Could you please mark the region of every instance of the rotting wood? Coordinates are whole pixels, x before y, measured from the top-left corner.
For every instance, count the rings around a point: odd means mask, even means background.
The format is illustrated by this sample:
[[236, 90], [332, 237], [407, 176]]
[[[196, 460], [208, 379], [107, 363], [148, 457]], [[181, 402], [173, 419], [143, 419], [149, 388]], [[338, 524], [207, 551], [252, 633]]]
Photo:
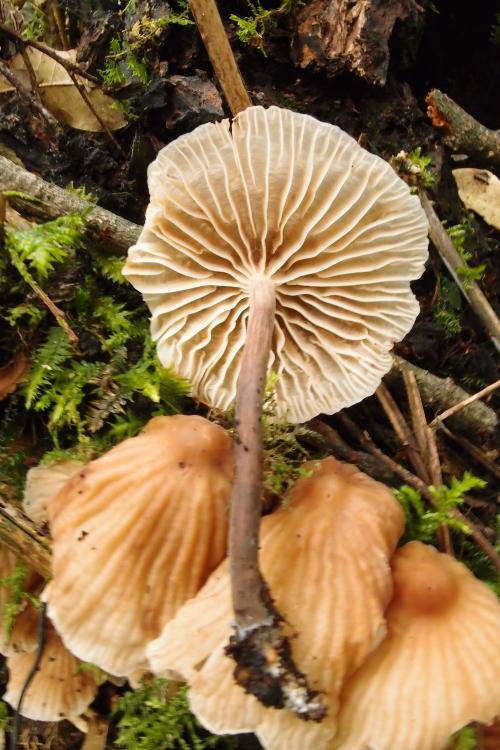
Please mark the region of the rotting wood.
[[430, 427], [437, 427], [446, 419], [452, 416], [476, 401], [492, 393], [500, 387], [500, 380], [497, 380], [469, 397], [449, 408], [435, 417], [430, 424]]
[[51, 575], [51, 557], [49, 540], [42, 535], [31, 521], [16, 508], [4, 499], [0, 499], [0, 542], [10, 549], [14, 554], [43, 577], [48, 579]]
[[443, 131], [443, 142], [455, 151], [464, 151], [469, 155], [500, 165], [500, 130], [491, 130], [481, 124], [477, 121], [449, 97], [437, 89], [433, 89], [427, 94], [426, 101], [428, 106], [427, 113], [433, 125]]
[[457, 271], [464, 264], [437, 215], [427, 194], [422, 190], [419, 195], [429, 223], [429, 237], [458, 287], [490, 337], [497, 350], [500, 351], [500, 321], [484, 294], [476, 282], [469, 281], [466, 288]]
[[233, 116], [234, 116], [253, 104], [247, 91], [227, 37], [215, 0], [189, 0], [189, 4], [215, 73], [218, 79]]

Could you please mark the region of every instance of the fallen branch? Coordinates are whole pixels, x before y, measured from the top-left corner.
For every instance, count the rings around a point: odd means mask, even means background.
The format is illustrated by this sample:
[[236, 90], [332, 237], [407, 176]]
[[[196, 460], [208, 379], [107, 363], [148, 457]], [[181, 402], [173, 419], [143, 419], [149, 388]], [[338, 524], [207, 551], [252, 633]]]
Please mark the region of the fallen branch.
[[0, 542], [10, 549], [13, 553], [43, 577], [48, 579], [51, 575], [51, 566], [50, 561], [51, 557], [49, 540], [42, 536], [32, 522], [17, 509], [5, 500], [0, 499]]
[[491, 384], [441, 413], [432, 420], [429, 426], [432, 428], [439, 427], [441, 422], [465, 408], [469, 405], [493, 392], [500, 387], [500, 380], [498, 380]]
[[[386, 376], [389, 381], [395, 372], [402, 375], [407, 369], [413, 372], [425, 403], [441, 411], [462, 402], [471, 395], [453, 382], [452, 378], [439, 378], [428, 371], [413, 364], [393, 354], [393, 367], [390, 375]], [[480, 433], [493, 434], [498, 424], [498, 418], [496, 412], [479, 400], [468, 405], [452, 417], [453, 427], [474, 434]]]
[[[0, 192], [9, 191], [9, 203], [21, 213], [45, 221], [57, 218], [59, 215], [86, 211], [87, 222], [96, 243], [107, 248], [107, 252], [123, 255], [129, 247], [137, 241], [141, 227], [106, 210], [94, 205], [72, 193], [42, 179], [0, 155]], [[34, 202], [14, 193], [24, 194], [36, 198]]]
[[429, 234], [433, 244], [461, 292], [481, 322], [496, 348], [500, 352], [500, 320], [476, 282], [469, 281], [466, 289], [457, 269], [463, 266], [463, 262], [450, 239], [425, 192], [421, 191], [419, 195], [429, 223]]
[[436, 127], [443, 129], [444, 133], [443, 138], [444, 143], [456, 151], [463, 150], [468, 154], [500, 165], [500, 130], [493, 131], [485, 127], [477, 121], [450, 98], [439, 90], [433, 89], [428, 93], [426, 100], [428, 107], [427, 112], [432, 124]]
[[56, 130], [59, 126], [56, 119], [51, 114], [44, 106], [40, 99], [29, 91], [11, 70], [0, 60], [0, 73], [17, 91], [21, 97], [23, 99], [42, 116], [46, 123], [52, 130]]
[[223, 26], [221, 18], [214, 0], [189, 0], [189, 4], [210, 60], [233, 115], [237, 114], [253, 104], [245, 86]]

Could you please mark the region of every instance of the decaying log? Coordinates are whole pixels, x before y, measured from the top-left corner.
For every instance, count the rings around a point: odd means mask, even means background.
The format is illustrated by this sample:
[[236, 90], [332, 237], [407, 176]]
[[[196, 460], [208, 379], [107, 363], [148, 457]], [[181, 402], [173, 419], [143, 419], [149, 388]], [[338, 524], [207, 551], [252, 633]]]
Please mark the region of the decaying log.
[[293, 57], [296, 64], [303, 68], [312, 66], [325, 69], [331, 75], [344, 71], [352, 72], [373, 84], [385, 85], [389, 63], [389, 50], [388, 43], [396, 21], [412, 20], [414, 24], [419, 20], [422, 10], [414, 0], [388, 0], [382, 3], [372, 0], [339, 0], [335, 2], [328, 0], [310, 0], [297, 14], [297, 29], [293, 44]]
[[490, 130], [477, 121], [449, 97], [437, 89], [432, 89], [427, 96], [426, 101], [428, 106], [427, 113], [433, 125], [443, 130], [443, 142], [455, 151], [463, 151], [467, 154], [498, 165], [500, 164], [500, 130]]

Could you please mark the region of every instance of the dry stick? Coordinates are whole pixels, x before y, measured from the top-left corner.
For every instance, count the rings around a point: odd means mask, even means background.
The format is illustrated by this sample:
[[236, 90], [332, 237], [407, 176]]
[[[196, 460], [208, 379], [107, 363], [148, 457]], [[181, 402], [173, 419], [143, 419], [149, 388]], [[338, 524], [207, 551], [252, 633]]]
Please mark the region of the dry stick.
[[483, 126], [458, 105], [450, 98], [437, 89], [432, 89], [426, 99], [428, 106], [427, 112], [433, 125], [444, 130], [443, 141], [454, 150], [462, 150], [477, 157], [500, 164], [500, 130], [494, 131]]
[[487, 386], [481, 390], [465, 399], [459, 403], [454, 405], [435, 417], [431, 422], [429, 426], [432, 428], [440, 426], [440, 423], [449, 417], [457, 413], [470, 404], [490, 394], [500, 387], [500, 379], [495, 382]]
[[375, 394], [401, 443], [406, 449], [409, 460], [417, 474], [428, 484], [430, 483], [428, 472], [425, 462], [426, 454], [422, 450], [420, 445], [415, 443], [415, 439], [404, 418], [404, 417], [385, 384], [381, 383]]
[[231, 501], [231, 515], [229, 539], [230, 578], [235, 619], [234, 632], [226, 652], [236, 660], [234, 675], [237, 682], [266, 705], [278, 708], [287, 707], [304, 719], [321, 720], [327, 712], [317, 693], [309, 690], [305, 677], [294, 665], [289, 640], [282, 633], [283, 618], [275, 607], [267, 586], [260, 571], [258, 558], [263, 466], [263, 444], [262, 411], [275, 315], [275, 291], [273, 281], [263, 276], [251, 280], [249, 290], [249, 320], [237, 384], [235, 416], [236, 433], [234, 455], [235, 460], [234, 479]]
[[94, 116], [111, 143], [119, 153], [124, 160], [126, 161], [128, 157], [118, 142], [105, 122], [101, 117], [96, 109], [93, 105], [89, 97], [82, 84], [78, 80], [76, 74], [72, 71], [68, 69], [68, 73], [72, 80], [75, 87], [87, 106]]
[[252, 105], [250, 97], [246, 89], [226, 34], [215, 0], [189, 0], [189, 4], [216, 75], [229, 105], [233, 116]]
[[[450, 378], [440, 378], [426, 370], [415, 365], [393, 354], [393, 366], [390, 374], [385, 377], [390, 380], [395, 372], [401, 374], [409, 370], [414, 373], [422, 396], [425, 403], [432, 406], [436, 409], [442, 410], [459, 403], [468, 398], [470, 394], [465, 391]], [[456, 427], [465, 431], [477, 433], [493, 433], [498, 425], [498, 418], [495, 411], [479, 400], [470, 404], [452, 418]]]
[[[419, 446], [426, 457], [428, 465], [428, 476], [430, 480], [426, 484], [432, 484], [436, 487], [442, 486], [442, 476], [439, 455], [433, 432], [428, 426], [415, 375], [407, 371], [404, 375], [404, 381], [411, 413], [413, 429]], [[445, 525], [441, 525], [437, 531], [438, 539], [443, 550], [450, 554], [454, 554], [449, 529]]]
[[[354, 421], [344, 413], [339, 413], [338, 417], [345, 426], [366, 449], [370, 453], [386, 465], [395, 474], [401, 477], [405, 482], [419, 491], [421, 495], [427, 499], [431, 505], [435, 506], [435, 500], [424, 482], [381, 451], [375, 444], [367, 431], [361, 431]], [[457, 509], [452, 509], [448, 512], [468, 527], [474, 540], [488, 558], [495, 569], [500, 571], [500, 556], [495, 549], [475, 524]]]
[[25, 39], [11, 29], [0, 23], [0, 34], [4, 34], [7, 38], [16, 43], [20, 42], [32, 47], [42, 52], [65, 68], [68, 72], [71, 71], [85, 78], [95, 84], [101, 85], [101, 81], [95, 76], [89, 73], [78, 65], [61, 56], [53, 49], [43, 44], [32, 39]]
[[463, 266], [463, 262], [455, 248], [450, 238], [441, 223], [426, 193], [421, 191], [419, 195], [429, 223], [429, 232], [431, 240], [451, 275], [465, 298], [477, 316], [481, 321], [496, 348], [500, 352], [500, 321], [483, 293], [476, 282], [469, 281], [466, 289], [456, 270]]
[[[8, 192], [11, 205], [21, 212], [45, 221], [56, 218], [63, 214], [85, 212], [87, 224], [92, 231], [94, 241], [105, 248], [111, 253], [124, 254], [129, 246], [136, 242], [141, 231], [141, 227], [111, 212], [87, 202], [78, 196], [40, 178], [4, 157], [0, 155], [0, 192]], [[28, 201], [16, 193], [33, 196], [37, 201]]]
[[452, 432], [442, 423], [440, 426], [440, 431], [446, 436], [466, 450], [469, 454], [489, 472], [498, 479], [500, 480], [500, 466], [491, 459], [480, 449], [463, 436]]
[[44, 106], [39, 99], [30, 92], [3, 62], [0, 61], [0, 72], [18, 92], [22, 98], [26, 100], [31, 107], [37, 110], [47, 123], [52, 129], [57, 129], [58, 125], [57, 121]]

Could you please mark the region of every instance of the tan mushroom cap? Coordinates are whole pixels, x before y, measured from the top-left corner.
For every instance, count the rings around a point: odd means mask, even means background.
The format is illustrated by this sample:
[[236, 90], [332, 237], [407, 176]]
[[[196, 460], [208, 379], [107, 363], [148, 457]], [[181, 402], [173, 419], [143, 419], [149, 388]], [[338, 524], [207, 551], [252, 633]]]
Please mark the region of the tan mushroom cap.
[[226, 431], [198, 416], [154, 417], [139, 436], [126, 440], [87, 466], [67, 484], [49, 506], [50, 522], [53, 539], [53, 576], [44, 593], [50, 616], [68, 648], [83, 660], [92, 662], [109, 673], [134, 679], [146, 670], [145, 645], [160, 633], [162, 628], [184, 601], [195, 594], [226, 554], [227, 512], [232, 480], [232, 445]]
[[151, 330], [163, 365], [172, 366], [192, 383], [196, 397], [225, 410], [232, 404], [249, 311], [249, 290], [266, 276], [274, 282], [276, 294], [276, 317], [270, 366], [279, 376], [277, 384], [277, 410], [291, 421], [303, 421], [321, 412], [332, 413], [371, 394], [391, 365], [390, 349], [410, 330], [419, 308], [408, 283], [421, 275], [427, 255], [427, 223], [418, 199], [385, 161], [363, 149], [341, 129], [311, 117], [275, 107], [249, 107], [231, 121], [203, 125], [165, 147], [149, 169], [150, 202], [144, 228], [136, 245], [130, 248], [124, 274], [143, 295], [152, 312]]
[[450, 735], [471, 721], [490, 722], [500, 711], [500, 604], [493, 592], [463, 565], [447, 555], [419, 542], [410, 542], [398, 551], [393, 561], [395, 595], [387, 612], [388, 637], [350, 680], [342, 697], [339, 730], [334, 747], [339, 750], [357, 750], [367, 747], [377, 750], [443, 750]]
[[227, 561], [214, 573], [197, 596], [183, 606], [157, 639], [147, 649], [153, 673], [181, 676], [189, 682], [191, 708], [204, 725], [215, 733], [255, 732], [266, 750], [283, 750], [293, 748], [321, 750], [328, 747], [335, 732], [338, 695], [344, 681], [379, 643], [385, 634], [384, 610], [392, 593], [389, 559], [403, 530], [403, 514], [392, 494], [385, 486], [360, 473], [357, 468], [329, 458], [306, 466], [313, 472], [297, 482], [282, 508], [261, 522], [261, 566], [278, 608], [289, 624], [289, 630], [297, 636], [291, 640], [294, 661], [307, 676], [311, 688], [324, 692], [328, 705], [328, 715], [321, 723], [305, 722], [290, 711], [266, 708], [234, 682], [232, 675], [234, 664], [224, 653], [232, 619]]
[[[46, 721], [58, 721], [64, 718], [71, 718], [82, 713], [93, 700], [97, 692], [98, 686], [91, 672], [82, 668], [81, 662], [72, 655], [64, 646], [61, 640], [49, 622], [46, 622], [45, 644], [39, 669], [24, 696], [21, 711], [22, 715], [33, 720]], [[34, 653], [23, 653], [8, 657], [9, 681], [3, 699], [16, 709], [27, 678], [32, 668], [35, 657]]]
[[71, 459], [57, 461], [51, 464], [42, 464], [31, 469], [27, 473], [25, 489], [23, 499], [23, 510], [36, 524], [42, 525], [48, 521], [48, 512], [47, 507], [50, 500], [55, 497], [66, 482], [84, 466], [83, 462]]

